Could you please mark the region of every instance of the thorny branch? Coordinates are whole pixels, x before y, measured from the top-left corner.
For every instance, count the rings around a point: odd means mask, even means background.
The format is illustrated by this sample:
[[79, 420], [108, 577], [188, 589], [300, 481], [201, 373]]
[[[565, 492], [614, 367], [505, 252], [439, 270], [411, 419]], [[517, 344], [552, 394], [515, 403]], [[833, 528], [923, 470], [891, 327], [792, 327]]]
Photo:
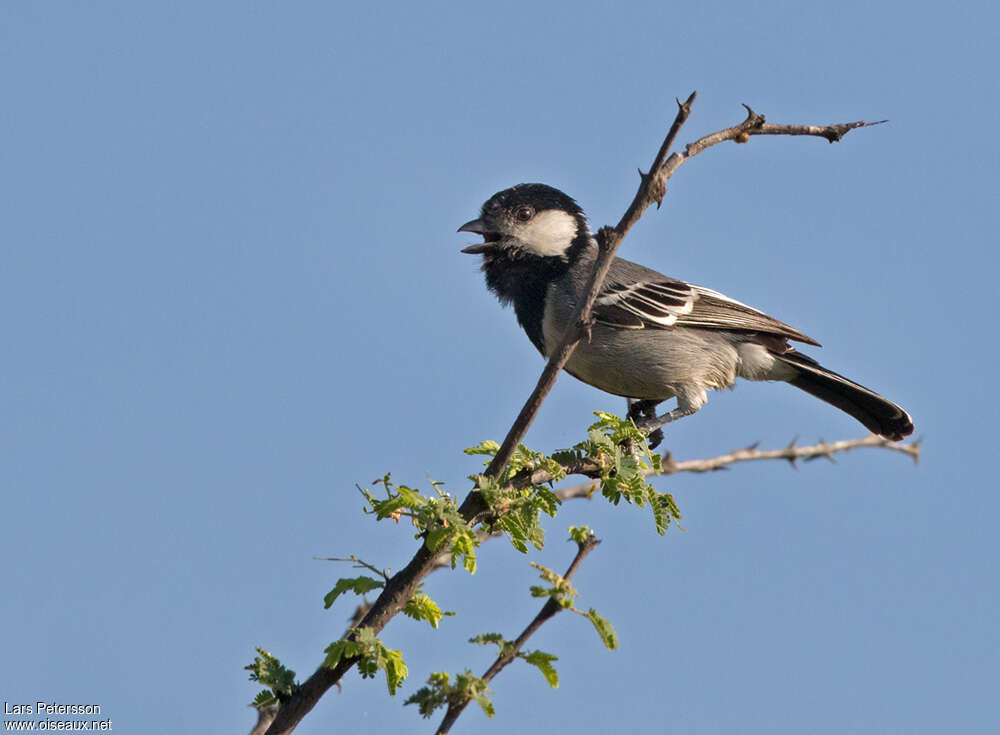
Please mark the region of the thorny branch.
[[[915, 464], [920, 458], [920, 440], [908, 443], [897, 442], [872, 434], [865, 437], [801, 446], [796, 446], [796, 439], [784, 448], [772, 450], [758, 450], [756, 444], [711, 458], [676, 461], [667, 451], [662, 456], [662, 471], [644, 470], [645, 475], [669, 475], [681, 473], [702, 473], [725, 470], [735, 463], [764, 460], [785, 460], [796, 468], [798, 460], [809, 461], [823, 458], [833, 462], [835, 454], [845, 453], [858, 448], [879, 448], [904, 454], [912, 458]], [[597, 479], [559, 489], [554, 493], [562, 502], [579, 498], [590, 499], [601, 483]], [[535, 470], [530, 472], [523, 472], [511, 483], [516, 489], [552, 481], [551, 475], [543, 470]], [[567, 475], [600, 476], [601, 468], [597, 463], [587, 459], [582, 459], [570, 465], [565, 465]], [[446, 550], [440, 553], [435, 560], [435, 568], [451, 567], [451, 552]], [[502, 531], [493, 532], [477, 531], [477, 537], [480, 543], [502, 535]]]
[[[509, 648], [505, 646], [495, 661], [480, 678], [487, 684], [508, 665], [513, 662], [529, 638], [546, 622], [563, 609], [554, 597], [549, 597], [537, 615], [522, 632]], [[458, 701], [451, 703], [437, 731], [437, 735], [445, 735], [472, 700], [466, 697]], [[566, 581], [570, 580], [586, 556], [601, 542], [591, 535], [585, 541], [578, 543], [578, 552], [563, 576]]]
[[[745, 142], [753, 135], [818, 135], [834, 142], [852, 129], [878, 123], [853, 123], [825, 126], [785, 126], [766, 123], [763, 117], [748, 108], [748, 118], [742, 124], [704, 137], [686, 146], [684, 153], [667, 154], [689, 114], [696, 95], [692, 93], [684, 103], [678, 102], [678, 112], [648, 174], [642, 174], [639, 188], [630, 206], [616, 228], [602, 227], [597, 234], [599, 253], [584, 299], [578, 306], [577, 315], [547, 364], [534, 390], [512, 426], [486, 474], [496, 477], [503, 470], [537, 414], [543, 401], [579, 340], [589, 334], [589, 315], [620, 242], [649, 206], [661, 202], [666, 190], [666, 182], [684, 162], [711, 146], [726, 140]], [[422, 544], [409, 563], [390, 579], [359, 625], [378, 634], [414, 595], [421, 580], [435, 569], [435, 554]], [[357, 658], [343, 658], [332, 670], [321, 665], [290, 697], [282, 699], [277, 716], [267, 731], [268, 735], [288, 735], [331, 687], [338, 683], [344, 674], [357, 663]], [[484, 509], [479, 493], [472, 490], [459, 508], [465, 518], [472, 520]]]
[[[917, 462], [920, 454], [920, 440], [902, 444], [873, 434], [865, 437], [831, 442], [821, 442], [815, 445], [797, 446], [794, 441], [784, 448], [772, 450], [758, 450], [755, 445], [710, 458], [676, 461], [668, 453], [664, 453], [661, 475], [667, 475], [685, 472], [702, 473], [723, 470], [736, 463], [763, 460], [786, 460], [795, 468], [797, 460], [809, 461], [822, 458], [834, 461], [834, 455], [865, 447], [880, 448], [905, 454]], [[599, 481], [591, 481], [558, 490], [555, 494], [562, 500], [584, 497], [588, 499], [599, 485]], [[645, 469], [646, 476], [655, 473]]]

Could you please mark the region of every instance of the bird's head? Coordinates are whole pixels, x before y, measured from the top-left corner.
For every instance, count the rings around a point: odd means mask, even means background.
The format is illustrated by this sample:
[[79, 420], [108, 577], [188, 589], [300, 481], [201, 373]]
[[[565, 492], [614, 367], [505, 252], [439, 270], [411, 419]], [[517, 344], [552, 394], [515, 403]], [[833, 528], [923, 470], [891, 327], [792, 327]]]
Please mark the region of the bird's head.
[[498, 192], [483, 204], [479, 218], [466, 223], [457, 231], [481, 234], [485, 241], [464, 248], [461, 252], [471, 254], [483, 254], [487, 258], [505, 255], [512, 257], [527, 255], [565, 260], [569, 250], [581, 235], [586, 241], [590, 236], [584, 212], [571, 197], [552, 187], [536, 183], [526, 183]]

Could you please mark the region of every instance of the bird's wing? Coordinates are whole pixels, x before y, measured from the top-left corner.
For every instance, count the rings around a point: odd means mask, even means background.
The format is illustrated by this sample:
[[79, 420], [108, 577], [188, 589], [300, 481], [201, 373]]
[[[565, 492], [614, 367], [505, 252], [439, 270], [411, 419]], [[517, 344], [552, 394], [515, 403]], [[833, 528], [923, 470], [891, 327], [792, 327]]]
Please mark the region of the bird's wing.
[[679, 281], [665, 280], [645, 280], [629, 283], [608, 284], [595, 301], [593, 315], [596, 320], [616, 327], [632, 329], [653, 328], [667, 328], [676, 324], [679, 318], [691, 313], [698, 298], [697, 292], [688, 284]]
[[606, 286], [595, 302], [593, 316], [596, 321], [622, 329], [669, 329], [673, 327], [689, 327], [753, 332], [786, 338], [819, 346], [818, 342], [778, 320], [713, 290], [671, 279], [655, 274], [655, 278], [627, 283], [618, 282]]

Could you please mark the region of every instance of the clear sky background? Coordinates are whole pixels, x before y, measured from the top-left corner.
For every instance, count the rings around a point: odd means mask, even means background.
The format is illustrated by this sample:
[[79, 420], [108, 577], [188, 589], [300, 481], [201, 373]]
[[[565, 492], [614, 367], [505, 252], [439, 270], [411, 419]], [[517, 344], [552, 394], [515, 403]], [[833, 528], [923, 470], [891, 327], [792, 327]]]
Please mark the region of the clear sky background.
[[[518, 633], [537, 611], [529, 559], [563, 570], [573, 554], [565, 527], [588, 522], [603, 540], [576, 577], [582, 605], [595, 607], [617, 627], [622, 650], [608, 653], [584, 619], [557, 617], [530, 644], [559, 656], [560, 688], [552, 692], [529, 666], [513, 665], [494, 682], [496, 719], [470, 708], [456, 732], [899, 733], [997, 733], [998, 627], [996, 332], [999, 17], [993, 3], [536, 3], [4, 3], [0, 9], [0, 330], [0, 487], [3, 515], [0, 698], [8, 702], [98, 703], [120, 733], [247, 732], [254, 718], [245, 666], [261, 644], [306, 678], [344, 628], [354, 600], [322, 610], [322, 596], [351, 569], [311, 558], [352, 554], [398, 570], [416, 550], [410, 529], [365, 518], [356, 488], [391, 470], [396, 480], [428, 489], [428, 475], [463, 497], [479, 464], [461, 448], [504, 434], [543, 366], [529, 341], [485, 289], [476, 259], [457, 252], [475, 239], [455, 232], [493, 192], [522, 181], [545, 181], [577, 197], [595, 226], [618, 220], [676, 111], [673, 97], [700, 92], [681, 143], [742, 120], [744, 101], [777, 123], [821, 123], [890, 118], [833, 146], [820, 139], [761, 139], [713, 148], [678, 171], [661, 211], [647, 213], [620, 254], [752, 303], [822, 341], [810, 354], [906, 406], [925, 440], [922, 462], [871, 449], [798, 467], [758, 463], [707, 476], [676, 476], [656, 481], [676, 496], [686, 527], [658, 538], [647, 510], [574, 501], [548, 527], [550, 544], [526, 558], [495, 540], [482, 549], [479, 573], [436, 572], [426, 590], [454, 616], [438, 629], [397, 618], [382, 637], [404, 653], [412, 675], [397, 698], [353, 672], [305, 720], [298, 732], [434, 732], [404, 700], [435, 670], [485, 670], [493, 654], [464, 641], [478, 632]], [[864, 435], [854, 420], [786, 385], [740, 384], [667, 432], [675, 458], [707, 457], [758, 441], [765, 448]], [[624, 402], [563, 376], [527, 439], [550, 451], [580, 441], [593, 410], [624, 411]]]

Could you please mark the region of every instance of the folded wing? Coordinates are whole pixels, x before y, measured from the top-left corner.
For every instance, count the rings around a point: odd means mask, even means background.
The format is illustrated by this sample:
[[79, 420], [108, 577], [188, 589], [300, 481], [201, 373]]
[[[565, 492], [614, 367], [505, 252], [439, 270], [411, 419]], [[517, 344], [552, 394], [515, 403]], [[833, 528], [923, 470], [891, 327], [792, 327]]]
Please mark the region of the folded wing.
[[776, 336], [819, 346], [818, 342], [786, 324], [744, 304], [713, 290], [664, 277], [653, 280], [642, 280], [629, 283], [613, 283], [605, 288], [596, 300], [593, 315], [596, 321], [622, 329], [670, 329], [676, 327], [687, 327], [744, 331]]

